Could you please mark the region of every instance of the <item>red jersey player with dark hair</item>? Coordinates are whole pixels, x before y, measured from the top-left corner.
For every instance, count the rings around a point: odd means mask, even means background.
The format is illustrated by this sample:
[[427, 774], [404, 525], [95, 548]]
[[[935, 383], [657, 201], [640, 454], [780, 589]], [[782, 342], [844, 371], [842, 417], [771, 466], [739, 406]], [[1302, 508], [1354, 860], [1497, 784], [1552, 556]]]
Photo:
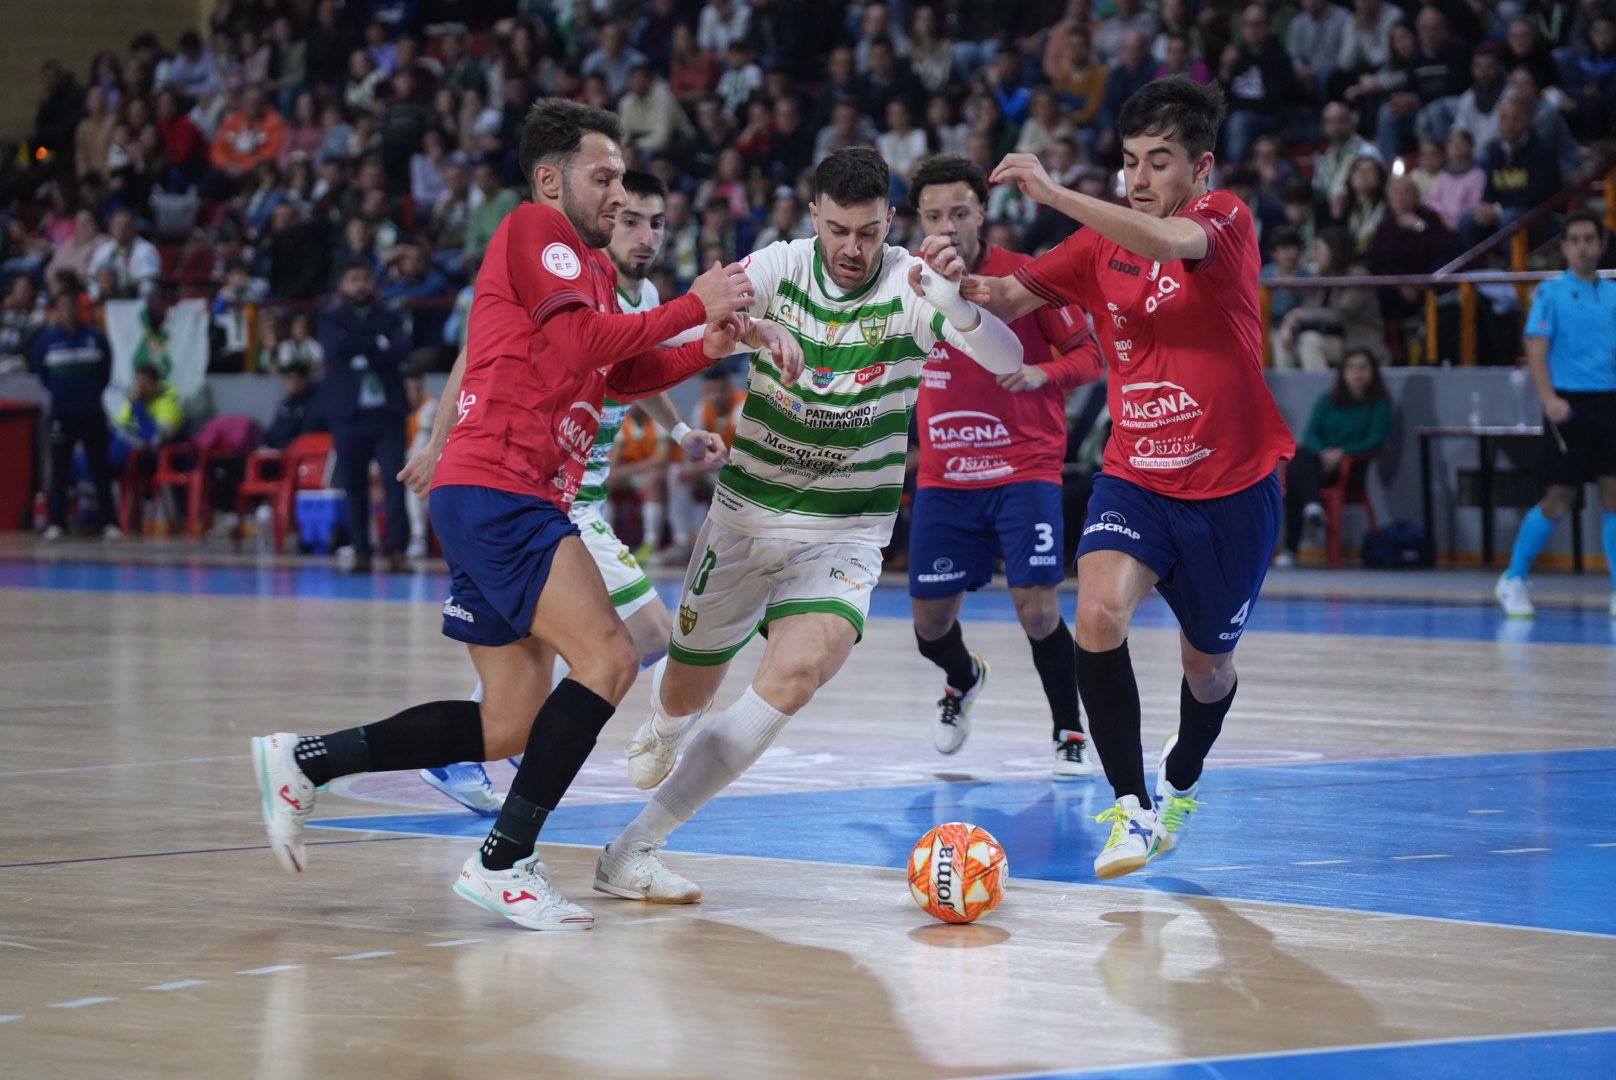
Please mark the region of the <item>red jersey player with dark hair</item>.
[[[1080, 721], [1073, 639], [1060, 613], [1057, 587], [1063, 579], [1063, 462], [1066, 445], [1066, 391], [1101, 378], [1105, 368], [1086, 313], [1081, 308], [1044, 306], [1009, 325], [1021, 340], [1026, 364], [1019, 372], [997, 377], [943, 342], [934, 347], [923, 368], [917, 410], [921, 458], [910, 543], [910, 590], [918, 650], [942, 669], [947, 679], [934, 724], [934, 744], [941, 753], [955, 753], [968, 739], [971, 707], [987, 681], [988, 664], [965, 646], [958, 619], [965, 593], [989, 582], [1002, 555], [1010, 590], [1051, 710], [1055, 749], [1053, 775], [1058, 780], [1093, 776]], [[908, 194], [926, 234], [952, 237], [968, 270], [982, 276], [1008, 276], [1031, 259], [981, 242], [988, 186], [983, 171], [962, 156], [937, 155], [918, 164]]]
[[[272, 850], [285, 868], [300, 872], [306, 861], [301, 831], [319, 785], [356, 772], [427, 768], [525, 754], [500, 815], [481, 850], [467, 859], [454, 886], [457, 895], [533, 930], [567, 930], [591, 927], [592, 915], [554, 890], [534, 850], [539, 829], [563, 795], [638, 671], [636, 650], [568, 513], [588, 459], [605, 393], [624, 401], [657, 393], [731, 353], [743, 337], [774, 346], [787, 336], [734, 315], [753, 301], [749, 279], [738, 266], [714, 267], [695, 281], [689, 295], [645, 314], [621, 315], [615, 301], [616, 271], [603, 252], [625, 198], [619, 124], [611, 113], [548, 98], [535, 105], [524, 122], [518, 153], [535, 201], [510, 213], [495, 232], [479, 272], [467, 349], [444, 396], [456, 404], [457, 421], [435, 468], [430, 511], [452, 573], [451, 594], [443, 606], [445, 634], [466, 643], [485, 688], [483, 701], [437, 701], [414, 707], [380, 722], [312, 738], [283, 733], [253, 740], [252, 748]], [[549, 685], [549, 650], [564, 656], [572, 671], [553, 691]], [[662, 351], [657, 344], [706, 323], [702, 340]]]
[[[1094, 744], [1118, 801], [1099, 818], [1113, 829], [1094, 866], [1098, 877], [1113, 878], [1139, 869], [1182, 839], [1186, 816], [1195, 810], [1201, 768], [1232, 702], [1237, 681], [1231, 655], [1257, 598], [1277, 540], [1283, 511], [1276, 467], [1294, 453], [1294, 443], [1263, 377], [1256, 234], [1249, 210], [1229, 192], [1206, 190], [1224, 104], [1219, 91], [1177, 76], [1151, 83], [1127, 99], [1119, 116], [1129, 208], [1056, 186], [1034, 156], [1008, 155], [991, 176], [1086, 226], [1011, 277], [975, 279], [965, 293], [1008, 321], [1046, 304], [1080, 303], [1093, 313], [1110, 368], [1108, 394], [1113, 430], [1079, 547], [1078, 679]], [[1146, 785], [1140, 738], [1140, 703], [1126, 640], [1135, 610], [1152, 588], [1160, 592], [1180, 620], [1183, 669], [1180, 724], [1159, 757], [1154, 800]]]

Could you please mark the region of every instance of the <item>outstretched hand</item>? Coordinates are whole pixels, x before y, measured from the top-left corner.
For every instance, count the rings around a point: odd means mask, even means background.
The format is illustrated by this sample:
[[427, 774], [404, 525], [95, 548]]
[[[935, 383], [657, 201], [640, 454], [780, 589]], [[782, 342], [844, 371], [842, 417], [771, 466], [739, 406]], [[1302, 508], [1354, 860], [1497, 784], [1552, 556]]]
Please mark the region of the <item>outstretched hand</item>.
[[776, 367], [780, 372], [784, 383], [789, 386], [796, 383], [804, 371], [805, 359], [801, 344], [793, 334], [778, 324], [765, 320], [753, 320], [755, 345], [759, 348], [768, 350]]
[[711, 323], [735, 312], [751, 306], [755, 297], [753, 286], [748, 275], [739, 262], [723, 266], [716, 262], [693, 281], [690, 291], [698, 296], [704, 304], [707, 321]]
[[681, 439], [681, 447], [685, 451], [687, 462], [705, 464], [710, 470], [716, 470], [727, 462], [727, 448], [720, 434], [700, 429], [693, 429]]
[[704, 353], [711, 359], [717, 360], [727, 358], [739, 350], [752, 325], [752, 320], [744, 314], [730, 313], [707, 323], [702, 337]]
[[1028, 197], [1042, 205], [1050, 205], [1062, 188], [1054, 182], [1041, 162], [1034, 154], [1013, 153], [1006, 156], [993, 171], [989, 178], [990, 184], [1013, 183]]

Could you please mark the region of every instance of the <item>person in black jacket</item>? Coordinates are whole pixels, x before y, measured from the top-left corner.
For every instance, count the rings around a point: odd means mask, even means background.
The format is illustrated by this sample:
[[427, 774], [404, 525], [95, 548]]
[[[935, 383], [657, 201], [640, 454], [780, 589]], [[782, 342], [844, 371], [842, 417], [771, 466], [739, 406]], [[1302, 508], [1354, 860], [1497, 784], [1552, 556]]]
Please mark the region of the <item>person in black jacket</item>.
[[30, 365], [50, 394], [50, 479], [46, 541], [62, 537], [67, 520], [67, 495], [72, 476], [72, 459], [75, 448], [82, 443], [96, 493], [99, 522], [108, 540], [122, 535], [114, 524], [109, 457], [109, 427], [102, 399], [111, 379], [111, 350], [107, 339], [99, 330], [81, 323], [81, 295], [75, 290], [58, 291], [51, 303], [52, 323], [36, 336], [30, 348]]
[[1224, 128], [1225, 150], [1223, 160], [1230, 164], [1243, 163], [1252, 145], [1259, 136], [1279, 132], [1283, 121], [1282, 110], [1288, 104], [1301, 100], [1302, 96], [1289, 55], [1271, 33], [1267, 9], [1253, 3], [1240, 15], [1241, 44], [1227, 46], [1220, 59], [1218, 75], [1228, 97], [1230, 112]]
[[1498, 104], [1499, 136], [1487, 145], [1478, 163], [1488, 177], [1482, 201], [1461, 223], [1461, 237], [1467, 249], [1491, 232], [1508, 226], [1557, 193], [1562, 185], [1562, 172], [1556, 156], [1545, 140], [1533, 130], [1531, 114], [1521, 102], [1508, 97]]
[[320, 388], [312, 380], [309, 364], [299, 361], [282, 364], [279, 370], [285, 395], [277, 407], [276, 413], [263, 439], [263, 445], [276, 450], [285, 450], [299, 435], [328, 431], [320, 399]]
[[327, 245], [312, 225], [305, 223], [301, 209], [289, 202], [283, 202], [273, 209], [267, 237], [261, 245], [261, 262], [257, 271], [269, 281], [271, 295], [278, 299], [311, 299], [318, 295], [324, 286], [327, 278]]
[[356, 556], [353, 569], [361, 573], [371, 569], [369, 464], [373, 459], [379, 465], [386, 501], [389, 569], [399, 573], [410, 568], [405, 553], [410, 535], [404, 488], [396, 476], [403, 467], [408, 409], [402, 372], [410, 343], [398, 313], [383, 306], [377, 294], [374, 270], [367, 261], [355, 260], [346, 267], [339, 283], [338, 300], [321, 314], [318, 333], [327, 365], [320, 398], [333, 436]]

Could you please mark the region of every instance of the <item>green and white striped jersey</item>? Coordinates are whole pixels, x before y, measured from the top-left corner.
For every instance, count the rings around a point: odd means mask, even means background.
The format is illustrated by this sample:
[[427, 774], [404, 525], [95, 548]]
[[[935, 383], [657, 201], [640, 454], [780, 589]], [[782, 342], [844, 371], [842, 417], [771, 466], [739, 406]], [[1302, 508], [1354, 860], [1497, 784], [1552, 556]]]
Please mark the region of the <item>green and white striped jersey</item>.
[[883, 546], [889, 541], [902, 493], [910, 422], [921, 380], [921, 366], [933, 346], [946, 335], [943, 316], [908, 286], [907, 273], [919, 260], [900, 248], [886, 246], [878, 270], [864, 286], [845, 293], [828, 278], [814, 238], [770, 244], [743, 263], [757, 293], [751, 315], [771, 320], [792, 332], [805, 351], [805, 371], [797, 385], [787, 386], [766, 352], [754, 355], [743, 409], [729, 464], [721, 472], [710, 512], [726, 526], [750, 535], [817, 541], [829, 539]]
[[[611, 452], [618, 434], [632, 406], [605, 397], [601, 411], [601, 421], [595, 440], [590, 449], [589, 460], [582, 477], [580, 489], [574, 499], [574, 505], [600, 502], [605, 499]], [[642, 313], [658, 306], [660, 300], [656, 287], [647, 279], [640, 280], [637, 300], [629, 296], [620, 277], [618, 289], [618, 302], [624, 314]]]

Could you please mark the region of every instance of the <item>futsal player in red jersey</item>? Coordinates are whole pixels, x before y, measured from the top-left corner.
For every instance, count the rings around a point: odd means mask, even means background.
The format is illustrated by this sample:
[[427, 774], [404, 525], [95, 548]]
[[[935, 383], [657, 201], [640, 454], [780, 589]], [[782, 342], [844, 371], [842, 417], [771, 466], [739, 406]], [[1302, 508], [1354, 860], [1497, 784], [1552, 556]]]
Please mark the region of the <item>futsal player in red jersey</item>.
[[[1186, 816], [1196, 810], [1199, 774], [1235, 695], [1233, 652], [1257, 598], [1279, 533], [1283, 507], [1275, 468], [1294, 453], [1294, 442], [1263, 377], [1257, 238], [1249, 210], [1232, 193], [1207, 190], [1224, 103], [1218, 89], [1177, 76], [1148, 84], [1125, 101], [1120, 117], [1128, 208], [1056, 186], [1034, 156], [1009, 154], [991, 175], [1086, 226], [1056, 248], [1009, 276], [968, 282], [966, 294], [1008, 322], [1046, 304], [1078, 303], [1093, 313], [1109, 367], [1108, 399], [1113, 427], [1078, 551], [1078, 680], [1093, 742], [1118, 801], [1099, 818], [1113, 828], [1094, 864], [1098, 877], [1113, 878], [1139, 869], [1182, 839]], [[1135, 610], [1152, 588], [1160, 592], [1180, 620], [1183, 672], [1179, 731], [1162, 747], [1153, 798], [1146, 785], [1140, 737], [1140, 703], [1126, 640]]]
[[[753, 301], [750, 283], [738, 266], [709, 269], [686, 296], [644, 314], [621, 315], [615, 301], [616, 271], [604, 254], [618, 209], [625, 204], [619, 122], [609, 113], [556, 98], [536, 103], [523, 124], [519, 155], [535, 199], [508, 214], [493, 236], [479, 273], [454, 427], [432, 479], [431, 514], [452, 573], [451, 594], [443, 606], [444, 633], [466, 644], [486, 690], [482, 702], [451, 700], [421, 704], [382, 721], [313, 738], [285, 732], [253, 740], [252, 749], [272, 851], [285, 868], [300, 872], [306, 862], [301, 831], [318, 787], [349, 773], [432, 767], [525, 754], [499, 817], [480, 851], [469, 856], [455, 884], [456, 894], [532, 930], [588, 929], [593, 916], [554, 890], [534, 850], [538, 831], [573, 779], [638, 671], [636, 651], [567, 512], [585, 467], [605, 393], [625, 401], [657, 393], [734, 351], [739, 338], [763, 334], [733, 314]], [[571, 674], [551, 691], [542, 647], [561, 653]], [[705, 323], [702, 340], [667, 350], [656, 345]]]
[[[1063, 781], [1095, 774], [1082, 732], [1072, 636], [1060, 613], [1057, 587], [1063, 579], [1063, 463], [1067, 443], [1066, 392], [1103, 377], [1104, 363], [1082, 308], [1046, 306], [1009, 324], [1022, 343], [1026, 364], [1019, 372], [996, 376], [945, 343], [936, 344], [923, 367], [916, 416], [921, 456], [910, 538], [909, 584], [918, 650], [943, 670], [947, 681], [933, 726], [934, 744], [941, 753], [955, 753], [968, 739], [971, 707], [987, 681], [988, 666], [980, 655], [967, 651], [958, 619], [965, 593], [989, 582], [1002, 555], [1011, 595], [1051, 710], [1054, 748], [1053, 778]], [[1031, 260], [1026, 256], [980, 242], [988, 191], [984, 172], [962, 156], [940, 154], [920, 162], [911, 178], [909, 195], [926, 234], [952, 237], [968, 270], [983, 276], [1005, 276]]]

